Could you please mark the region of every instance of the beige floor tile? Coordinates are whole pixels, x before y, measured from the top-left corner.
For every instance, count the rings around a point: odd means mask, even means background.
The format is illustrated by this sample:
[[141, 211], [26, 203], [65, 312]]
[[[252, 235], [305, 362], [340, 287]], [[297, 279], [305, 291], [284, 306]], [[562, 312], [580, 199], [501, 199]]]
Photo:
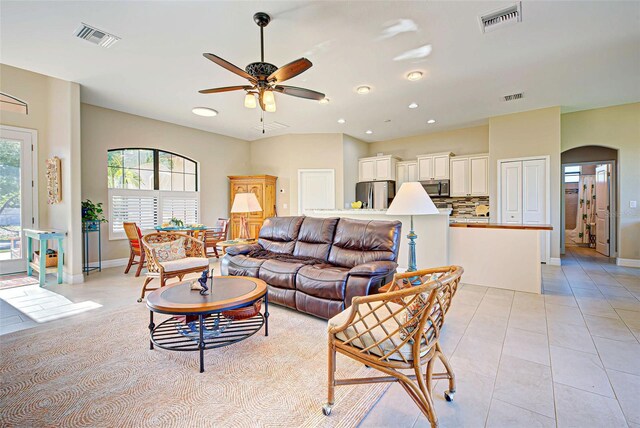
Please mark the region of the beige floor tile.
[[608, 303], [606, 299], [600, 298], [584, 298], [576, 297], [580, 309], [584, 315], [590, 315], [614, 318], [615, 319], [620, 318], [612, 306]]
[[584, 352], [593, 353], [593, 354], [597, 353], [596, 349], [593, 343], [593, 339], [585, 325], [574, 325], [555, 322], [549, 322], [548, 327], [549, 341], [550, 345], [560, 346]]
[[503, 355], [520, 358], [532, 362], [546, 365], [550, 365], [549, 347], [547, 335], [514, 328], [508, 328], [503, 348]]
[[547, 366], [504, 355], [501, 360], [494, 391], [493, 398], [503, 401], [549, 417], [555, 417], [551, 369]]
[[518, 310], [514, 308], [511, 313], [508, 325], [509, 328], [515, 328], [541, 334], [547, 335], [547, 330], [546, 315], [544, 309], [541, 311], [530, 311]]
[[395, 426], [393, 427], [411, 428], [421, 413], [415, 403], [413, 402], [399, 383], [393, 383], [370, 412], [360, 424], [359, 427], [364, 428], [373, 428]]
[[554, 386], [557, 411], [557, 424], [558, 428], [581, 428], [626, 427], [626, 422], [623, 414], [617, 399], [606, 397], [556, 383]]
[[640, 376], [630, 374], [609, 369], [606, 369], [617, 398], [628, 422], [640, 425]]
[[637, 340], [625, 323], [622, 320], [604, 317], [600, 317], [588, 315], [585, 315], [584, 318], [587, 324], [587, 326], [592, 336], [595, 336], [607, 338], [615, 340], [636, 342]]
[[598, 337], [594, 337], [594, 341], [602, 361], [606, 368], [633, 374], [640, 375], [640, 344], [636, 343], [617, 341]]
[[640, 301], [633, 296], [631, 297], [616, 297], [607, 299], [608, 303], [615, 309], [627, 310], [631, 311], [640, 312]]
[[451, 363], [455, 370], [463, 370], [466, 372], [474, 372], [487, 377], [495, 377], [498, 370], [502, 348], [502, 343], [488, 342], [465, 334], [459, 343], [453, 355], [450, 359]]
[[640, 313], [633, 311], [619, 310], [615, 310], [620, 316], [623, 321], [629, 328], [638, 340], [640, 340]]
[[546, 311], [548, 324], [554, 323], [560, 323], [570, 325], [584, 326], [585, 325], [582, 313], [578, 307], [572, 307], [547, 303], [546, 306]]
[[558, 294], [544, 294], [545, 302], [547, 304], [559, 305], [563, 306], [578, 307], [577, 303], [571, 291], [568, 295]]
[[517, 427], [540, 428], [552, 428], [556, 427], [555, 418], [548, 417], [510, 404], [493, 398], [491, 405], [486, 425], [487, 428], [512, 428]]
[[562, 347], [551, 346], [551, 365], [554, 382], [580, 389], [585, 391], [599, 394], [605, 396], [614, 397], [607, 375], [598, 355], [586, 353]]

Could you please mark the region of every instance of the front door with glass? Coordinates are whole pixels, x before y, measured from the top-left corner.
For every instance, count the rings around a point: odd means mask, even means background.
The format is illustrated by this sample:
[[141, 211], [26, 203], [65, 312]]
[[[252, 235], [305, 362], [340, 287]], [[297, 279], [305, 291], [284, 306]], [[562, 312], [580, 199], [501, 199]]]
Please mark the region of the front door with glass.
[[0, 126], [0, 274], [5, 274], [25, 271], [27, 256], [23, 228], [35, 227], [34, 202], [34, 192], [35, 180], [33, 168], [33, 149], [36, 143], [36, 131], [6, 126]]

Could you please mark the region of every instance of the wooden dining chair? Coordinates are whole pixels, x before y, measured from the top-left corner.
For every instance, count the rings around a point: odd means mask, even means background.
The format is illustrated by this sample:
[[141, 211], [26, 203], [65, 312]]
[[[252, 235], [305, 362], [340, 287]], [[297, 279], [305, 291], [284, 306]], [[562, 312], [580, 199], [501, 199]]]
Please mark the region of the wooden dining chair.
[[[204, 239], [205, 249], [207, 257], [211, 257], [215, 256], [219, 260], [219, 254], [217, 248], [217, 243], [227, 240], [228, 228], [229, 223], [229, 219], [225, 218], [219, 218], [216, 224], [213, 228], [206, 229], [205, 232]], [[212, 251], [208, 249], [211, 247]]]
[[[142, 234], [140, 229], [135, 222], [124, 222], [123, 227], [129, 241], [130, 249], [130, 254], [128, 263], [124, 273], [127, 274], [133, 265], [138, 265], [138, 267], [135, 276], [139, 277], [142, 269], [145, 263], [145, 253], [141, 243]], [[139, 257], [137, 261], [135, 260], [136, 256]]]
[[[399, 382], [429, 421], [433, 428], [439, 425], [432, 398], [433, 380], [447, 379], [450, 387], [444, 394], [447, 401], [451, 401], [455, 392], [455, 376], [439, 344], [440, 333], [453, 297], [456, 293], [464, 268], [457, 266], [448, 266], [395, 275], [388, 292], [374, 295], [354, 297], [349, 308], [329, 320], [328, 333], [328, 401], [323, 408], [323, 413], [328, 416], [334, 404], [335, 387], [340, 385], [387, 382]], [[336, 352], [382, 372], [385, 376], [358, 378], [336, 379]], [[434, 365], [439, 358], [445, 368], [445, 372], [433, 373]], [[414, 374], [406, 374], [405, 370], [412, 370]]]

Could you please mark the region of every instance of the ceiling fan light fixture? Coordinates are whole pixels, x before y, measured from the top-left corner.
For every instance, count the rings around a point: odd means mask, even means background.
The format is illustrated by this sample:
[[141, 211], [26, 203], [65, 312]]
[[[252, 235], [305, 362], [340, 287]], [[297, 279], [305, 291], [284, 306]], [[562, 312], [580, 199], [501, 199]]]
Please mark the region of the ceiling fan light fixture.
[[257, 107], [257, 102], [254, 94], [250, 93], [246, 93], [244, 101], [244, 105], [246, 108], [253, 109]]
[[192, 110], [193, 113], [200, 116], [209, 117], [213, 117], [218, 115], [218, 113], [216, 110], [205, 107], [194, 107]]
[[263, 94], [263, 103], [266, 105], [274, 104], [275, 106], [275, 97], [273, 91], [269, 90], [265, 90]]
[[417, 81], [423, 78], [423, 73], [420, 71], [411, 71], [413, 72], [409, 72], [406, 77], [409, 81]]
[[271, 113], [275, 113], [276, 111], [276, 106], [275, 102], [271, 104], [265, 104], [265, 111]]
[[369, 86], [364, 85], [356, 88], [356, 89], [357, 94], [363, 95], [367, 94], [371, 91], [371, 87]]
[[320, 100], [319, 101], [320, 104], [328, 104], [330, 101], [331, 100], [325, 97]]

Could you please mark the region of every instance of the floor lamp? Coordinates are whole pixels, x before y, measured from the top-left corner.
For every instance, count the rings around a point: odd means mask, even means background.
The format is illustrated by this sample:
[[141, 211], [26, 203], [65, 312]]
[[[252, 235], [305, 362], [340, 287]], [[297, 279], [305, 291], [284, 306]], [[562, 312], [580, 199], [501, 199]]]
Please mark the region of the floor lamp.
[[413, 272], [417, 270], [416, 262], [415, 243], [417, 236], [414, 231], [413, 218], [414, 215], [418, 215], [439, 214], [438, 210], [420, 182], [404, 182], [401, 186], [386, 213], [388, 215], [398, 216], [409, 215], [411, 220], [411, 228], [407, 237], [409, 241], [408, 272]]
[[247, 213], [263, 211], [254, 193], [237, 193], [234, 198], [233, 204], [230, 212], [240, 214], [240, 232], [238, 238], [241, 239], [246, 240], [250, 238], [247, 222]]

